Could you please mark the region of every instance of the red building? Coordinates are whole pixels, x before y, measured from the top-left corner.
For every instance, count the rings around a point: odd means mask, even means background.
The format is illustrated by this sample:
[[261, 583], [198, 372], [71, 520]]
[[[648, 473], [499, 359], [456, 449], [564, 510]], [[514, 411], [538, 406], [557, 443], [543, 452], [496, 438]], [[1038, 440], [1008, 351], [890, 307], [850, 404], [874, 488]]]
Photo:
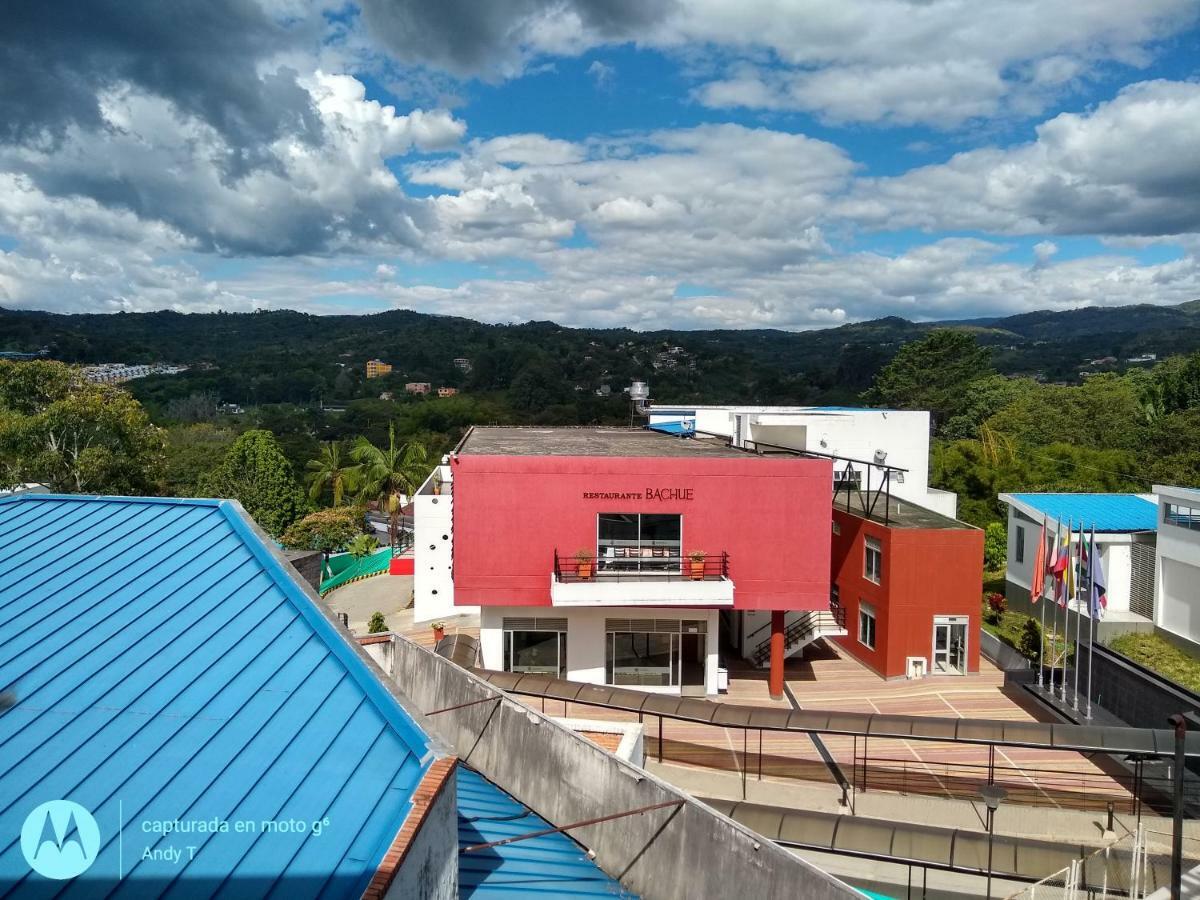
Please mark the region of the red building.
[[[484, 666], [673, 693], [716, 694], [721, 676], [719, 654], [723, 646], [770, 668], [772, 693], [782, 691], [784, 659], [818, 638], [846, 634], [841, 608], [831, 602], [831, 575], [842, 572], [829, 531], [834, 462], [810, 454], [760, 454], [729, 446], [725, 439], [666, 435], [643, 429], [486, 427], [472, 429], [435, 477], [416, 496], [416, 621], [479, 609]], [[974, 617], [978, 612], [982, 538], [952, 520], [927, 513], [954, 526], [947, 546], [976, 548], [974, 591]], [[899, 547], [921, 529], [881, 528], [881, 540]], [[895, 608], [879, 590], [854, 592], [848, 579], [841, 594], [875, 598], [879, 608]], [[910, 641], [907, 632], [886, 650], [880, 640], [874, 652], [901, 654]], [[888, 589], [903, 576], [899, 565], [882, 583]], [[947, 578], [970, 578], [970, 572], [955, 565]]]
[[895, 678], [917, 674], [962, 674], [978, 672], [983, 550], [982, 531], [908, 502], [892, 501], [886, 525], [880, 512], [870, 516], [852, 502], [850, 512], [840, 505], [833, 508], [832, 561], [833, 595], [846, 611], [847, 635], [833, 639], [881, 676]]

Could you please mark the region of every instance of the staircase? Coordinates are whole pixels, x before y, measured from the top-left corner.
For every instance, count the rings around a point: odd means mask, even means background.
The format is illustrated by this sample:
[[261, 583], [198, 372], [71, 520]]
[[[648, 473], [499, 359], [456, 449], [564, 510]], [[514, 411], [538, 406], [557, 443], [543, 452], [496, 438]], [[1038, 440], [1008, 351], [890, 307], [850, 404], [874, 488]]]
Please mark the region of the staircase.
[[[819, 638], [830, 636], [843, 636], [847, 634], [845, 626], [845, 609], [836, 603], [832, 603], [829, 610], [802, 611], [789, 613], [785, 619], [784, 642], [785, 657], [793, 654]], [[762, 666], [769, 660], [771, 638], [769, 636], [756, 646], [751, 655], [751, 660], [755, 665]]]

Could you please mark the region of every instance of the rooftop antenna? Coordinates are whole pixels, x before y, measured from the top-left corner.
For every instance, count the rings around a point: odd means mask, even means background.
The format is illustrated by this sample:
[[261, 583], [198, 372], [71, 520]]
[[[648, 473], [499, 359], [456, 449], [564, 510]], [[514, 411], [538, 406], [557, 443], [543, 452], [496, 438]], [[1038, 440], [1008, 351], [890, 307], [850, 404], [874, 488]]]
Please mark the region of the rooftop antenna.
[[633, 381], [629, 389], [630, 403], [630, 424], [632, 428], [636, 416], [648, 416], [649, 398], [649, 392], [648, 385], [641, 381]]

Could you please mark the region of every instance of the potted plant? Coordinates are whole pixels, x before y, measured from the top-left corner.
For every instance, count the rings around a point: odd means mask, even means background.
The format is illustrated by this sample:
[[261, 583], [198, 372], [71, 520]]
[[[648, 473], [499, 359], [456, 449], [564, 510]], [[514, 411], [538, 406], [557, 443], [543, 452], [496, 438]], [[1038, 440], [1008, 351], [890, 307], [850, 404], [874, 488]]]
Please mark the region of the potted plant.
[[690, 562], [690, 575], [693, 580], [702, 580], [704, 576], [704, 572], [706, 557], [706, 552], [698, 550], [692, 550], [688, 555]]
[[445, 637], [445, 623], [441, 621], [436, 621], [431, 624], [435, 643], [439, 642]]
[[590, 550], [584, 549], [579, 549], [575, 555], [577, 566], [577, 576], [582, 580], [590, 580], [592, 576], [594, 557]]

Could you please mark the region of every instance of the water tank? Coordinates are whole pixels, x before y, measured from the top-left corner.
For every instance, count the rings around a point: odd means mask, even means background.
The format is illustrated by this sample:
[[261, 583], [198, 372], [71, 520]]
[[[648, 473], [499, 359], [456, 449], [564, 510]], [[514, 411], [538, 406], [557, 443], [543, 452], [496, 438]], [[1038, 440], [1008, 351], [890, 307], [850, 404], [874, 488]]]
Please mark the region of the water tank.
[[635, 402], [645, 402], [649, 397], [649, 392], [648, 385], [644, 382], [638, 381], [634, 381], [631, 385], [629, 393], [630, 398]]

